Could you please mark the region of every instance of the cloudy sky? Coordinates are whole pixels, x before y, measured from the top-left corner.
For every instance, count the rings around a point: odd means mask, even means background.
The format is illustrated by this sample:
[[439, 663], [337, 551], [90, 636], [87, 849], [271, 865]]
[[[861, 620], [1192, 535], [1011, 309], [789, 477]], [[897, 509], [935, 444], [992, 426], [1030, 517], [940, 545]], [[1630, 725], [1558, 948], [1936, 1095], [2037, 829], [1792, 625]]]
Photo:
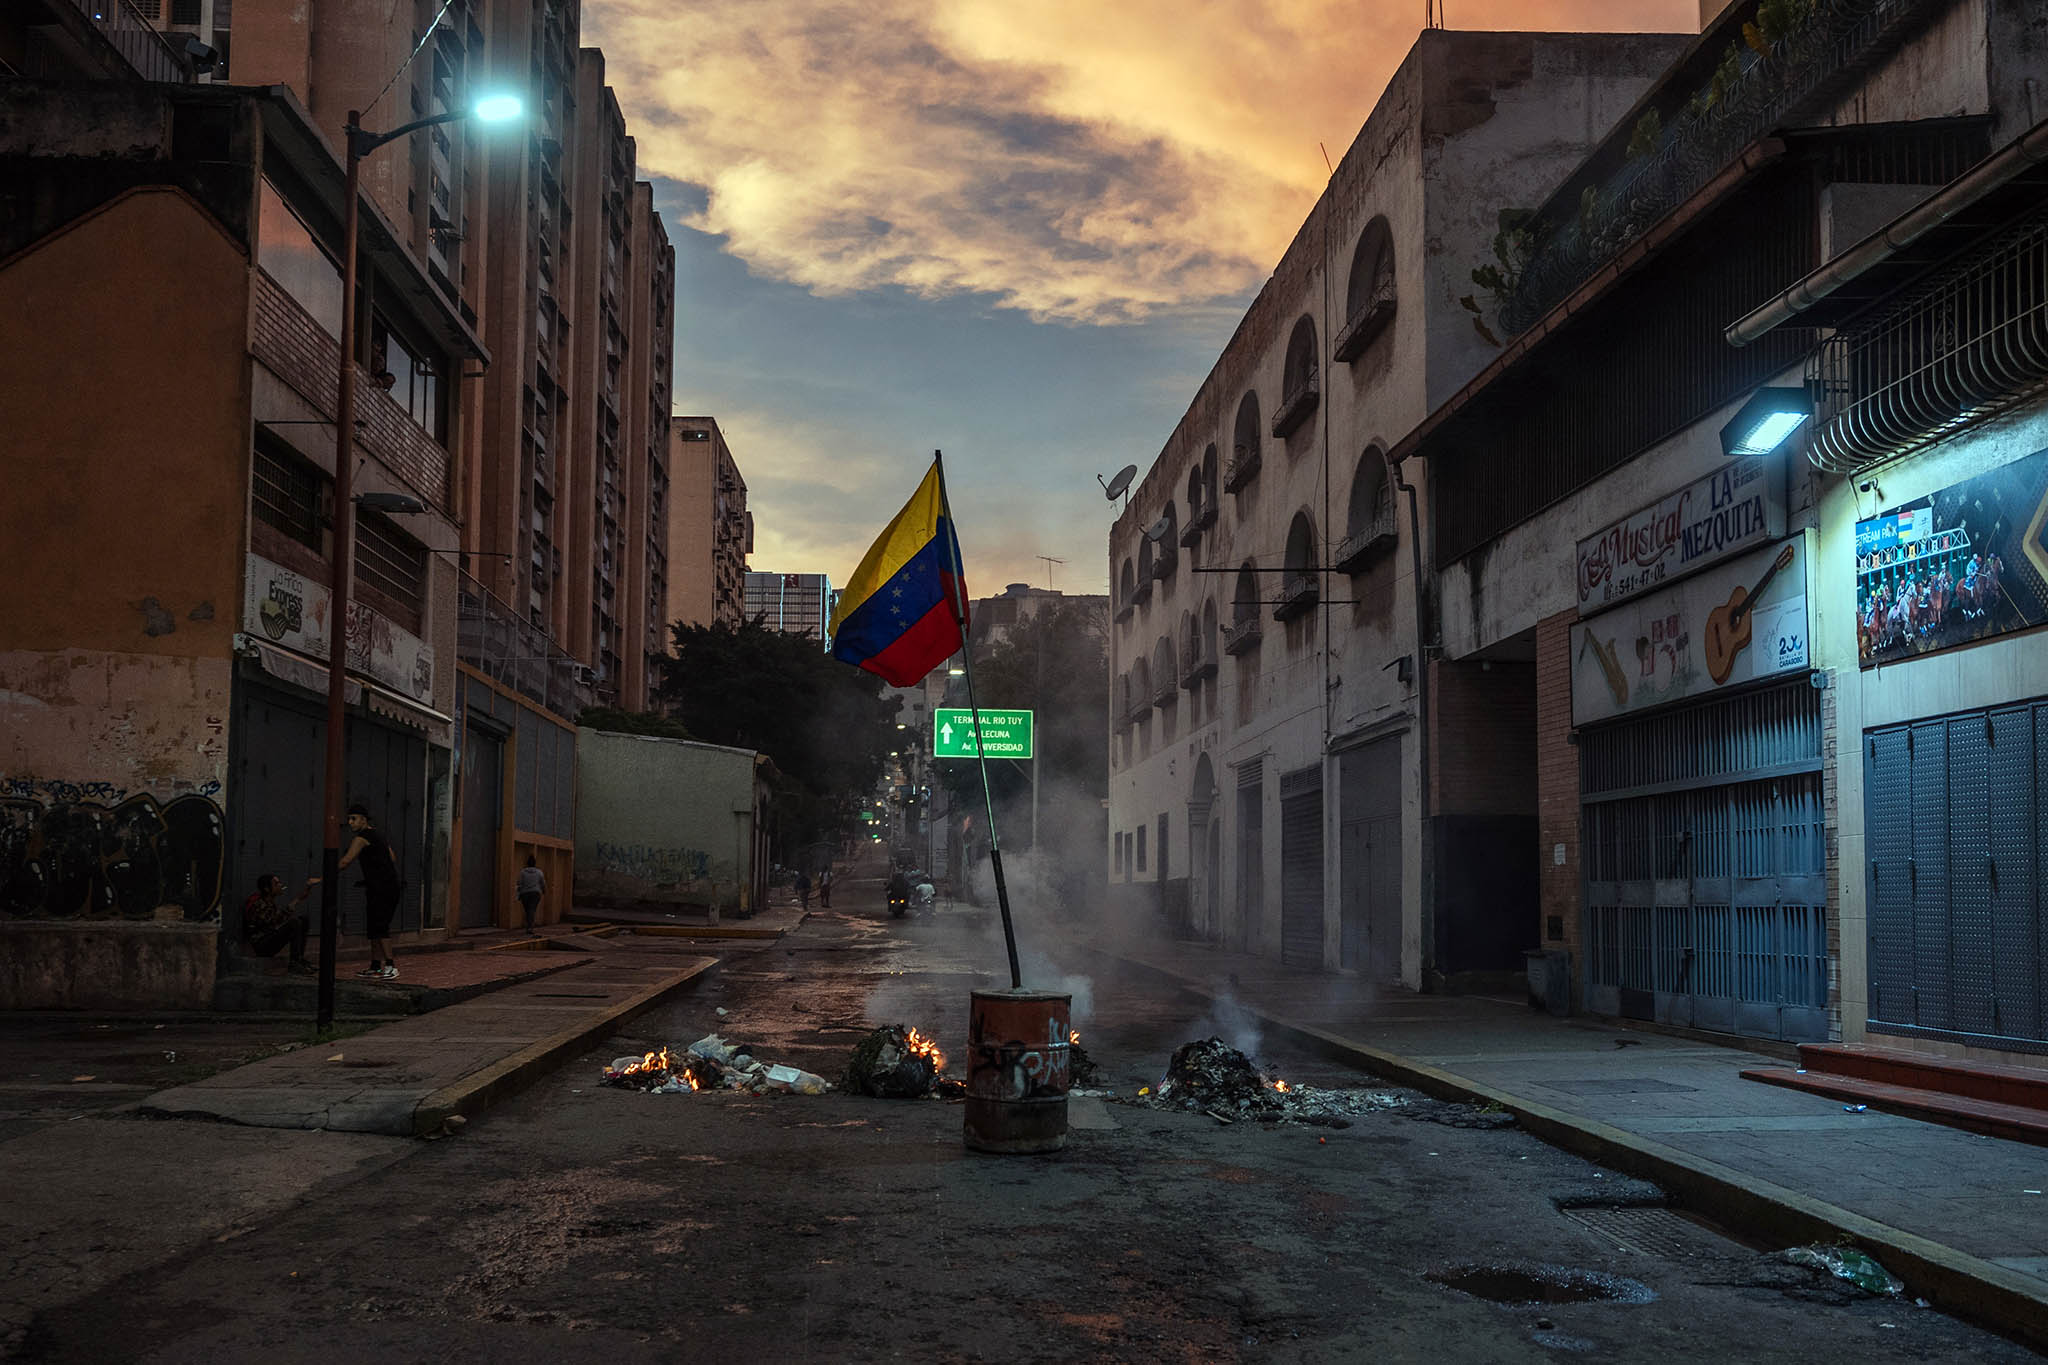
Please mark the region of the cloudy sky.
[[[757, 528], [753, 568], [848, 577], [869, 542], [914, 488], [935, 448], [943, 449], [972, 592], [980, 596], [1017, 580], [1074, 592], [1105, 592], [1108, 507], [1094, 479], [1154, 458], [1327, 177], [1319, 142], [1340, 158], [1421, 26], [1422, 0], [585, 0], [583, 42], [601, 48], [678, 255], [676, 411], [718, 418], [746, 477]], [[1448, 0], [1448, 22], [1462, 28], [1693, 30], [1698, 0]]]

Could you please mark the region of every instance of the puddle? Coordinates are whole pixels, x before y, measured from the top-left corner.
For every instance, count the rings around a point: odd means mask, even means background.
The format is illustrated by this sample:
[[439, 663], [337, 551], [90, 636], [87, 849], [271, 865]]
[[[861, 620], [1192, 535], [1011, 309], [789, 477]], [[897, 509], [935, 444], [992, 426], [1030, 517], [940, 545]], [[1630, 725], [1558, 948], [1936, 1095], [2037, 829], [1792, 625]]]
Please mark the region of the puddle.
[[1459, 1266], [1429, 1273], [1427, 1279], [1462, 1293], [1496, 1303], [1513, 1306], [1553, 1305], [1603, 1301], [1637, 1304], [1652, 1302], [1657, 1296], [1644, 1283], [1609, 1273], [1550, 1267], [1519, 1268], [1483, 1266]]

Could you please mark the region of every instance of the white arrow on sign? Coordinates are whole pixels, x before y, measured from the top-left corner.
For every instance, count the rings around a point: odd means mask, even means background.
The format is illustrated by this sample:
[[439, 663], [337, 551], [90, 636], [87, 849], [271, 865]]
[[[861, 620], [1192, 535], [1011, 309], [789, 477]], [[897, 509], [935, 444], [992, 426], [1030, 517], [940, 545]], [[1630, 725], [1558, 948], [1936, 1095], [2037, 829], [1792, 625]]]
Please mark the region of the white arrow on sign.
[[952, 727], [950, 723], [944, 723], [940, 729], [940, 736], [943, 743], [950, 745], [952, 741]]

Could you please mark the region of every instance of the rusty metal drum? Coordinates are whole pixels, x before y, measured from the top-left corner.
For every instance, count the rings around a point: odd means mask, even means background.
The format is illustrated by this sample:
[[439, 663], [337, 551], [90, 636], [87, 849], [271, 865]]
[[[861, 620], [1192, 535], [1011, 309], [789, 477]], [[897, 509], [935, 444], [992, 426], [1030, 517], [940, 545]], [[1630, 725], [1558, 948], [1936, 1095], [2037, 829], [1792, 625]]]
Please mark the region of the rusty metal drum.
[[973, 991], [970, 1005], [964, 1139], [970, 1151], [1004, 1154], [1050, 1153], [1063, 1149], [1067, 1136], [1067, 1099], [1070, 1077], [1070, 994], [1016, 989]]

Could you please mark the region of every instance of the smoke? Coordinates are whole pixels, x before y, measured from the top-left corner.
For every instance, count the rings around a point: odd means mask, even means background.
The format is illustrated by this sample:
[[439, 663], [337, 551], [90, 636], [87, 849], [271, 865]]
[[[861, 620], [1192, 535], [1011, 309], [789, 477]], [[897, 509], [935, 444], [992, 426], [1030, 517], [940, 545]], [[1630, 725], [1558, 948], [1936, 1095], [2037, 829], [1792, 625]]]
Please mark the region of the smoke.
[[1190, 1042], [1216, 1036], [1249, 1058], [1259, 1057], [1263, 1036], [1259, 1020], [1227, 991], [1213, 999], [1210, 1010], [1194, 1024], [1188, 1035]]

